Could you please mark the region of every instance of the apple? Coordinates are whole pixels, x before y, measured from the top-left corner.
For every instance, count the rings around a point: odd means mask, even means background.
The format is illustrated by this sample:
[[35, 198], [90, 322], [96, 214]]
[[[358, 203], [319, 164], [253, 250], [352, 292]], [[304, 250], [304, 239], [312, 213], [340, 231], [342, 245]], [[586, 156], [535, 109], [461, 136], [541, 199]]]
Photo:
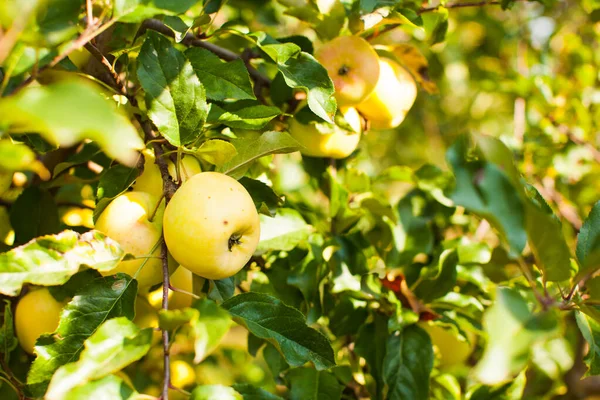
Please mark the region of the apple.
[[471, 332], [466, 330], [469, 341], [459, 338], [454, 332], [439, 325], [429, 322], [418, 323], [429, 335], [435, 350], [439, 358], [439, 367], [448, 367], [464, 363], [468, 358], [474, 349], [476, 336]]
[[367, 99], [357, 106], [358, 111], [369, 121], [372, 129], [389, 129], [399, 126], [414, 103], [417, 95], [417, 86], [411, 74], [398, 63], [390, 59], [380, 58], [379, 62], [380, 66], [380, 73], [377, 85], [374, 90]]
[[296, 118], [292, 119], [289, 124], [289, 132], [304, 148], [300, 150], [302, 154], [314, 157], [325, 157], [339, 159], [349, 156], [357, 147], [360, 141], [361, 123], [360, 116], [355, 108], [350, 107], [345, 109], [340, 109], [341, 113], [348, 124], [354, 131], [345, 130], [342, 127], [324, 122], [319, 122], [311, 121], [306, 124], [302, 122], [309, 122], [302, 119], [299, 114], [305, 112], [302, 110], [298, 113]]
[[29, 354], [33, 354], [36, 340], [44, 333], [53, 333], [58, 327], [63, 304], [55, 299], [51, 294], [47, 288], [41, 288], [29, 292], [20, 299], [15, 310], [15, 327], [18, 340], [22, 348]]
[[[191, 271], [180, 265], [170, 277], [170, 283], [173, 287], [192, 293], [193, 289], [193, 276]], [[192, 306], [193, 296], [183, 293], [169, 290], [168, 298], [169, 296], [169, 309], [181, 309]], [[159, 309], [162, 307], [162, 285], [160, 288], [148, 294], [148, 301], [154, 308]]]
[[[147, 288], [162, 281], [162, 262], [160, 258], [160, 242], [162, 227], [162, 219], [164, 211], [164, 200], [159, 206], [159, 198], [147, 193], [136, 191], [132, 191], [123, 194], [114, 199], [101, 214], [95, 224], [95, 229], [105, 234], [119, 243], [125, 252], [132, 254], [137, 257], [149, 257], [122, 261], [112, 270], [100, 272], [105, 276], [123, 272], [133, 277], [138, 269], [143, 265], [136, 278], [140, 289]], [[153, 221], [148, 220], [155, 211]]]
[[244, 187], [234, 179], [224, 174], [213, 172], [203, 172], [192, 177], [177, 190], [166, 208], [163, 221], [165, 241], [174, 259], [195, 274], [208, 279], [222, 279], [232, 276], [244, 267], [251, 257], [258, 245], [260, 234], [260, 225], [258, 213], [251, 197]]
[[375, 88], [377, 83], [380, 72], [379, 56], [366, 40], [357, 36], [340, 36], [324, 44], [316, 51], [315, 56], [320, 63], [326, 68], [335, 88], [335, 96], [339, 107], [357, 105], [367, 98]]

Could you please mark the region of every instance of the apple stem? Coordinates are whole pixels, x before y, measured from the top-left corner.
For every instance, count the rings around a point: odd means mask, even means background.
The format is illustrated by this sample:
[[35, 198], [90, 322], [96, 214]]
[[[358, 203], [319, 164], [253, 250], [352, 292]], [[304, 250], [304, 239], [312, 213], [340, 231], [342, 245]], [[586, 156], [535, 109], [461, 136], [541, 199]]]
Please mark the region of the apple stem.
[[151, 214], [148, 219], [150, 221], [148, 222], [153, 222], [159, 207], [163, 200], [165, 196], [164, 197], [164, 192], [159, 198]]

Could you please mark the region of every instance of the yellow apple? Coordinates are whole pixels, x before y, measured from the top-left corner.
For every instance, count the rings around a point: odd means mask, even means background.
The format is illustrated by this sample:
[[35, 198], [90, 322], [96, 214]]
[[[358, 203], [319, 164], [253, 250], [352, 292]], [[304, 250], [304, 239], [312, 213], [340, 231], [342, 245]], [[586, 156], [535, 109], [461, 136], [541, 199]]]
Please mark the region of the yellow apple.
[[203, 172], [192, 177], [179, 188], [169, 203], [164, 214], [164, 237], [170, 252], [176, 261], [197, 275], [210, 279], [222, 279], [232, 276], [244, 267], [251, 257], [258, 245], [260, 234], [260, 225], [258, 213], [251, 197], [244, 187], [234, 179], [224, 174], [213, 172]]
[[[192, 293], [193, 289], [193, 279], [192, 272], [180, 265], [170, 277], [170, 283], [173, 287]], [[190, 307], [194, 298], [190, 295], [183, 293], [169, 290], [169, 309], [180, 309]], [[160, 288], [148, 294], [148, 301], [154, 308], [158, 309], [162, 307], [162, 285]]]
[[360, 103], [368, 97], [375, 88], [379, 77], [379, 58], [376, 52], [366, 40], [356, 36], [340, 36], [321, 46], [315, 53], [317, 60], [326, 68], [335, 88], [335, 96], [339, 106], [352, 106]]
[[[147, 193], [135, 191], [131, 191], [123, 194], [114, 199], [101, 214], [96, 222], [95, 229], [102, 232], [119, 243], [123, 250], [140, 258], [133, 260], [121, 261], [113, 270], [101, 272], [104, 276], [122, 272], [133, 277], [141, 266], [143, 265], [136, 278], [141, 289], [149, 287], [162, 281], [162, 262], [160, 258], [160, 240], [162, 228], [162, 219], [164, 211], [164, 201], [158, 206], [158, 198]], [[148, 220], [157, 209], [152, 221]]]
[[430, 322], [423, 322], [418, 324], [429, 334], [436, 353], [439, 358], [439, 367], [446, 367], [464, 363], [473, 351], [475, 343], [475, 336], [471, 331], [466, 331], [469, 342], [457, 336], [454, 332], [439, 325], [434, 324]]
[[23, 349], [29, 354], [33, 354], [36, 340], [44, 333], [52, 333], [57, 329], [63, 304], [59, 302], [52, 296], [47, 288], [42, 288], [33, 290], [21, 298], [17, 305], [15, 313], [15, 327], [18, 340]]
[[186, 362], [182, 360], [175, 360], [170, 363], [171, 377], [171, 382], [174, 386], [178, 388], [182, 388], [196, 384], [196, 374], [194, 369], [191, 365]]
[[[181, 183], [186, 182], [190, 178], [195, 175], [201, 172], [201, 168], [199, 163], [197, 159], [193, 156], [184, 154], [181, 159], [180, 168], [180, 173]], [[168, 164], [168, 170], [170, 175], [174, 181], [177, 181], [177, 175], [175, 165], [169, 159]]]
[[417, 87], [415, 81], [408, 71], [393, 60], [381, 58], [379, 61], [380, 65], [380, 75], [375, 89], [367, 99], [357, 106], [358, 111], [369, 121], [373, 129], [389, 129], [399, 126], [414, 103], [417, 95]]
[[340, 109], [345, 120], [355, 132], [349, 131], [335, 125], [324, 122], [303, 124], [296, 118], [292, 119], [289, 124], [289, 133], [304, 147], [301, 151], [302, 154], [315, 157], [325, 157], [339, 159], [349, 156], [357, 147], [360, 141], [361, 123], [360, 117], [355, 108]]

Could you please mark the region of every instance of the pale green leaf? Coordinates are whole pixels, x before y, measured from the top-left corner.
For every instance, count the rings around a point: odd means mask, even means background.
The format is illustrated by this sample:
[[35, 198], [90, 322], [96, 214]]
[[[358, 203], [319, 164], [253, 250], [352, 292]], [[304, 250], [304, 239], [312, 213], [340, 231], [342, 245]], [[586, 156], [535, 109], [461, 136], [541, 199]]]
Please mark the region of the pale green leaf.
[[301, 243], [305, 242], [313, 229], [303, 218], [299, 212], [293, 209], [286, 208], [278, 209], [274, 218], [263, 215], [260, 216], [261, 224], [260, 240], [257, 251], [264, 252], [276, 250], [289, 251]]

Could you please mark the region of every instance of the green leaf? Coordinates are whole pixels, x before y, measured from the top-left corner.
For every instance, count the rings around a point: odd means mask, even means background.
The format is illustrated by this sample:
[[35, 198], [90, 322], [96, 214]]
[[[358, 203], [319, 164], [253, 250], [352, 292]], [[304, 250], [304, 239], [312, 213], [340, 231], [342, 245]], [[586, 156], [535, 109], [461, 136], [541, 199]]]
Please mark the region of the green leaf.
[[56, 235], [40, 237], [22, 246], [0, 255], [0, 293], [10, 296], [18, 295], [24, 283], [49, 286], [65, 284], [78, 270], [82, 264], [98, 270], [106, 271], [115, 267], [125, 255], [116, 242], [111, 240], [101, 233], [96, 231], [91, 231], [81, 235], [75, 232], [66, 230]]
[[69, 147], [84, 139], [90, 139], [97, 142], [102, 149], [111, 157], [116, 159], [123, 164], [133, 166], [137, 161], [139, 155], [138, 150], [143, 149], [144, 143], [129, 120], [117, 110], [116, 105], [102, 96], [96, 87], [81, 80], [65, 80], [48, 86], [29, 86], [13, 95], [0, 99], [0, 118], [10, 133], [38, 133], [51, 144]]
[[222, 166], [233, 158], [238, 153], [234, 145], [224, 140], [217, 139], [213, 139], [203, 142], [202, 145], [195, 151], [195, 155], [205, 161], [218, 167]]
[[246, 383], [238, 383], [233, 385], [233, 389], [239, 393], [243, 396], [243, 400], [283, 400], [283, 398], [273, 394], [261, 388], [258, 388], [250, 384]]
[[459, 260], [459, 264], [463, 265], [480, 264], [486, 264], [490, 262], [492, 254], [492, 252], [488, 244], [484, 243], [461, 243], [456, 248], [458, 255]]
[[200, 81], [206, 90], [206, 95], [208, 99], [219, 101], [228, 100], [233, 100], [256, 99], [247, 69], [243, 61], [240, 59], [228, 62], [221, 61], [218, 56], [205, 49], [197, 48], [190, 48], [185, 53]]
[[318, 370], [326, 369], [335, 365], [335, 360], [332, 348], [327, 338], [319, 332], [307, 326], [303, 314], [299, 311], [284, 304], [279, 300], [271, 296], [263, 294], [248, 292], [236, 296], [224, 302], [222, 306], [229, 311], [235, 321], [244, 326], [257, 337], [265, 339], [278, 348], [290, 365], [294, 367], [300, 366], [309, 361], [313, 362]]
[[235, 390], [233, 388], [221, 385], [203, 385], [195, 388], [191, 393], [190, 400], [241, 400], [243, 399], [242, 395]]
[[582, 311], [575, 311], [575, 319], [584, 339], [585, 339], [589, 346], [589, 350], [585, 356], [584, 361], [588, 369], [585, 376], [592, 376], [600, 374], [600, 324], [596, 319], [585, 313], [587, 307], [583, 306]]
[[138, 393], [134, 390], [118, 376], [112, 375], [108, 375], [103, 378], [85, 384], [74, 388], [68, 392], [64, 399], [69, 400], [87, 400], [91, 399], [122, 400], [132, 400], [137, 399]]
[[526, 207], [526, 227], [528, 235], [528, 241], [537, 261], [536, 265], [542, 270], [545, 280], [550, 281], [561, 281], [569, 279], [571, 271], [570, 264], [570, 251], [565, 240], [560, 221], [552, 212], [535, 188], [531, 187], [529, 189], [532, 194], [532, 199]]
[[457, 275], [458, 253], [453, 250], [445, 250], [440, 257], [437, 274], [431, 278], [423, 280], [417, 286], [414, 291], [418, 298], [428, 303], [435, 299], [443, 296], [452, 290], [456, 283]]
[[44, 164], [36, 159], [36, 155], [30, 148], [23, 144], [19, 143], [14, 143], [9, 140], [0, 140], [0, 170], [11, 171], [32, 171], [38, 173], [42, 179], [47, 180], [50, 178], [49, 171], [45, 168]]
[[473, 160], [468, 141], [469, 136], [461, 136], [450, 148], [447, 153], [447, 158], [454, 171], [456, 179], [456, 185], [451, 197], [455, 204], [464, 207], [468, 210], [488, 220], [500, 233], [507, 241], [513, 253], [520, 254], [525, 247], [527, 236], [525, 229], [525, 216], [524, 207], [518, 191], [504, 172], [502, 168], [483, 159]]
[[433, 366], [434, 356], [431, 341], [428, 334], [422, 329], [414, 324], [401, 331], [390, 335], [387, 341], [387, 349], [383, 369], [383, 378], [388, 387], [387, 399], [392, 400], [410, 399], [419, 400], [425, 400], [429, 398], [429, 379]]
[[486, 384], [498, 384], [510, 378], [522, 370], [527, 363], [532, 347], [537, 343], [545, 340], [558, 333], [559, 326], [557, 316], [553, 311], [549, 311], [535, 314], [531, 312], [526, 300], [515, 290], [504, 287], [498, 287], [495, 302], [485, 313], [483, 323], [488, 336], [488, 342], [483, 356], [475, 368], [477, 379]]
[[211, 281], [210, 289], [208, 294], [208, 298], [217, 302], [220, 303], [232, 297], [233, 297], [235, 289], [235, 278], [233, 277], [223, 279]]
[[243, 176], [250, 163], [261, 157], [272, 154], [281, 153], [289, 153], [297, 151], [301, 147], [298, 142], [291, 137], [287, 132], [269, 131], [264, 133], [256, 139], [252, 138], [248, 138], [238, 139], [233, 142], [237, 150], [237, 155], [218, 169], [219, 171], [238, 179]]
[[254, 34], [258, 45], [277, 65], [279, 70], [282, 74], [285, 82], [290, 88], [299, 89], [307, 93], [307, 100], [308, 106], [312, 112], [326, 121], [332, 123], [337, 107], [334, 96], [334, 86], [326, 70], [312, 55], [301, 51], [300, 47], [293, 43], [281, 43], [265, 34], [260, 32]]
[[189, 62], [181, 52], [174, 47], [169, 39], [155, 32], [150, 31], [139, 53], [137, 75], [142, 87], [146, 93], [146, 102], [148, 109], [148, 115], [159, 131], [173, 146], [180, 146], [193, 142], [201, 132], [208, 114], [205, 91]]
[[50, 47], [58, 44], [66, 40], [77, 33], [77, 23], [83, 0], [49, 0], [40, 2], [36, 14], [35, 28], [26, 33], [25, 37], [32, 36], [37, 39], [34, 43], [43, 44], [38, 47]]
[[319, 371], [312, 368], [297, 368], [291, 370], [286, 376], [290, 383], [290, 400], [307, 400], [340, 399], [344, 387], [340, 384], [335, 376], [331, 373], [327, 371]]
[[448, 18], [449, 14], [447, 9], [443, 7], [439, 7], [435, 12], [431, 13], [432, 16], [437, 16], [434, 27], [431, 31], [429, 40], [431, 45], [442, 42], [445, 40], [449, 25]]
[[4, 357], [4, 361], [7, 362], [11, 351], [15, 349], [18, 344], [17, 337], [16, 339], [13, 324], [13, 315], [11, 309], [11, 302], [5, 299], [4, 302], [5, 304], [3, 312], [3, 323], [0, 329], [0, 352]]
[[137, 292], [137, 282], [124, 274], [118, 274], [114, 276], [100, 277], [95, 279], [80, 289], [73, 298], [65, 307], [62, 313], [58, 328], [54, 334], [41, 336], [36, 343], [35, 350], [37, 357], [33, 363], [28, 375], [27, 382], [32, 392], [40, 397], [45, 391], [47, 386], [56, 370], [63, 365], [77, 361], [84, 347], [84, 341], [94, 335], [102, 324], [114, 317], [126, 317], [133, 320], [134, 314], [134, 303]]
[[81, 353], [80, 360], [62, 366], [58, 369], [53, 377], [45, 397], [49, 400], [60, 400], [68, 398], [69, 392], [75, 388], [92, 380], [98, 379], [118, 371], [133, 362], [138, 360], [148, 352], [151, 346], [152, 334], [152, 328], [140, 330], [134, 323], [124, 317], [119, 317], [107, 321], [100, 326], [95, 333], [85, 341], [85, 349]]
[[525, 389], [527, 381], [525, 371], [522, 371], [514, 380], [501, 384], [492, 386], [480, 385], [475, 386], [467, 395], [467, 400], [520, 400], [524, 398], [523, 393]]
[[274, 378], [278, 378], [282, 372], [289, 369], [289, 365], [281, 354], [273, 344], [267, 342], [263, 350], [263, 357], [271, 373]]
[[239, 129], [260, 130], [269, 122], [274, 118], [281, 114], [280, 108], [263, 105], [253, 105], [246, 107], [240, 107], [235, 105], [220, 107], [212, 103], [210, 112], [208, 116], [208, 122], [214, 124], [223, 124], [230, 127]]
[[273, 191], [273, 189], [261, 181], [245, 177], [242, 177], [239, 181], [246, 189], [250, 194], [258, 211], [264, 215], [275, 216], [276, 209], [283, 203], [282, 199]]
[[213, 301], [208, 299], [203, 299], [193, 303], [193, 308], [199, 312], [199, 317], [192, 320], [192, 329], [194, 341], [194, 348], [195, 352], [194, 363], [199, 363], [203, 360], [215, 350], [224, 336], [229, 330], [232, 324], [231, 319], [227, 311], [222, 308]]
[[12, 206], [10, 210], [10, 221], [15, 233], [15, 244], [19, 245], [27, 242], [39, 236], [58, 233], [60, 226], [58, 211], [54, 198], [49, 191], [42, 189], [38, 186], [31, 186], [24, 190]]
[[374, 399], [379, 400], [383, 399], [383, 392], [384, 386], [383, 375], [384, 361], [386, 354], [387, 344], [386, 340], [372, 340], [375, 338], [385, 338], [388, 334], [388, 329], [387, 318], [378, 313], [374, 315], [374, 321], [363, 325], [359, 331], [355, 343], [355, 350], [356, 354], [365, 359], [369, 367], [369, 372], [374, 379], [376, 385]]
[[600, 201], [597, 201], [593, 207], [589, 215], [585, 221], [579, 233], [577, 242], [576, 253], [581, 268], [578, 274], [578, 277], [582, 277], [586, 274], [594, 271], [600, 268]]
[[260, 215], [261, 225], [260, 240], [257, 251], [262, 252], [272, 251], [276, 250], [289, 251], [307, 240], [313, 229], [304, 219], [298, 211], [288, 208], [282, 208], [277, 210], [277, 214], [272, 218], [264, 215]]
[[157, 15], [177, 15], [183, 13], [197, 3], [197, 0], [180, 0], [176, 1], [156, 0], [114, 0], [113, 9], [113, 18], [119, 21], [132, 23], [139, 22]]

